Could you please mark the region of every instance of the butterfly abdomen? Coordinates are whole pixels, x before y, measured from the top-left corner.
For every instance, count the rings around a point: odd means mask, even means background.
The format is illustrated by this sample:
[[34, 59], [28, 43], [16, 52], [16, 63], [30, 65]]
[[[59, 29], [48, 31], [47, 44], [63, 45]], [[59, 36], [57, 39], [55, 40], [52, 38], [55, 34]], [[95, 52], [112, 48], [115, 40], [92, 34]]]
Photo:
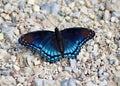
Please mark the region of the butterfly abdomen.
[[64, 45], [64, 41], [60, 31], [59, 32], [58, 28], [55, 28], [55, 45], [57, 49], [61, 54], [61, 55], [64, 59], [64, 52], [65, 48]]

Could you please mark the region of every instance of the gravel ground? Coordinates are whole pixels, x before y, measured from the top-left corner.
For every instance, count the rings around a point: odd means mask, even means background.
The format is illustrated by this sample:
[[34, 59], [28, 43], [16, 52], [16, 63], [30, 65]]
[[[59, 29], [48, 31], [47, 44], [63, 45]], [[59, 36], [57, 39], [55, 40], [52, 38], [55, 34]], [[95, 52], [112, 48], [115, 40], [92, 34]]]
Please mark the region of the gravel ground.
[[[0, 86], [120, 86], [120, 0], [0, 0]], [[40, 56], [37, 52], [35, 52], [30, 49], [26, 48], [18, 43], [18, 38], [23, 34], [31, 31], [42, 30], [53, 30], [56, 26], [61, 30], [67, 27], [74, 27], [79, 26], [83, 27], [90, 28], [96, 32], [96, 36], [82, 47], [81, 51], [76, 59], [63, 59], [55, 63], [51, 64], [47, 62], [42, 58]]]

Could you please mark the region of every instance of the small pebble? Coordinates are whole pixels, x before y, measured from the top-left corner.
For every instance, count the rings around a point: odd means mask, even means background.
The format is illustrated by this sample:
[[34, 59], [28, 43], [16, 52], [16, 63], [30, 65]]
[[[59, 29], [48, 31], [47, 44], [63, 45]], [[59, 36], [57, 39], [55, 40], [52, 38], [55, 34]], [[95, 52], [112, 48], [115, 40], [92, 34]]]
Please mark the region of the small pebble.
[[4, 8], [6, 12], [7, 11], [10, 11], [11, 9], [11, 4], [9, 3], [7, 4], [6, 4]]
[[38, 5], [34, 5], [33, 8], [33, 9], [35, 12], [39, 12], [40, 11], [40, 7]]
[[105, 10], [105, 6], [102, 4], [101, 3], [99, 9], [103, 11]]
[[35, 65], [39, 65], [40, 63], [40, 61], [36, 59], [34, 60], [33, 61], [34, 66]]
[[23, 77], [19, 77], [17, 78], [18, 82], [23, 83], [25, 82], [25, 78]]
[[43, 82], [44, 80], [43, 79], [35, 78], [34, 81], [35, 86], [43, 86]]
[[91, 2], [89, 0], [85, 0], [86, 4], [87, 7], [91, 7]]
[[80, 14], [80, 12], [76, 12], [72, 15], [74, 16], [72, 17], [79, 18]]
[[66, 0], [66, 4], [69, 5], [71, 2], [71, 0]]
[[97, 86], [97, 85], [93, 83], [90, 81], [91, 82], [87, 82], [86, 85], [87, 86]]
[[96, 0], [90, 0], [92, 4], [93, 5], [98, 4], [98, 1]]
[[87, 7], [83, 6], [81, 9], [81, 12], [85, 14], [89, 13], [88, 12], [88, 11]]
[[1, 25], [4, 21], [2, 17], [0, 17], [0, 23]]
[[17, 71], [21, 70], [20, 69], [20, 67], [16, 65], [13, 65], [13, 68]]
[[93, 48], [92, 46], [88, 46], [87, 49], [88, 52], [91, 52]]
[[45, 19], [45, 15], [40, 13], [38, 15], [37, 13], [37, 18], [43, 20]]
[[68, 86], [68, 80], [62, 80], [61, 82], [61, 86]]
[[6, 50], [0, 49], [0, 59], [2, 59], [7, 56], [9, 55]]
[[69, 72], [73, 71], [72, 70], [71, 67], [65, 67], [65, 70]]
[[76, 86], [75, 79], [71, 78], [68, 80], [68, 86]]
[[116, 3], [117, 0], [111, 0], [112, 3]]
[[105, 20], [109, 20], [110, 18], [110, 12], [107, 10], [105, 10], [104, 14], [104, 18]]
[[3, 40], [4, 38], [4, 36], [1, 32], [0, 34], [0, 40]]
[[44, 80], [44, 86], [61, 86], [59, 81], [53, 80]]
[[102, 82], [101, 81], [99, 86], [107, 86], [107, 82], [108, 81], [104, 80]]
[[69, 3], [68, 7], [69, 6], [72, 10], [75, 6], [75, 2], [71, 2], [73, 3]]
[[115, 22], [116, 21], [116, 17], [111, 17], [111, 22]]
[[72, 69], [76, 69], [76, 60], [74, 59], [70, 59], [70, 65]]
[[42, 10], [47, 12], [53, 14], [53, 15], [58, 14], [59, 10], [59, 8], [57, 4], [55, 3], [46, 3], [42, 5], [41, 8]]
[[27, 0], [27, 3], [32, 5], [35, 4], [35, 0]]
[[81, 20], [81, 21], [85, 23], [89, 21], [90, 19], [87, 17], [86, 17]]
[[21, 11], [22, 8], [23, 10], [25, 6], [25, 2], [24, 1], [20, 1], [18, 5], [18, 7]]

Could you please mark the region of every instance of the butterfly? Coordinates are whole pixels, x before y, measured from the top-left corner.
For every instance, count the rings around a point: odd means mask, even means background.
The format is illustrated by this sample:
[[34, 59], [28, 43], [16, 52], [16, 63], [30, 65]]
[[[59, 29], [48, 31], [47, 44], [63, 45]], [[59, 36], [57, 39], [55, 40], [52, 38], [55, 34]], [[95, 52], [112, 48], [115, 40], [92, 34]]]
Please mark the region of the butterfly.
[[92, 30], [87, 28], [79, 27], [67, 28], [63, 30], [59, 31], [57, 27], [55, 28], [55, 32], [46, 30], [40, 31], [36, 31], [27, 33], [21, 36], [18, 40], [20, 44], [31, 48], [39, 52], [41, 56], [45, 58], [45, 59], [51, 63], [55, 62], [61, 59], [62, 58], [72, 58], [72, 59], [76, 58], [76, 57], [79, 53], [81, 49], [82, 45], [84, 45], [88, 40], [93, 38], [95, 36], [95, 32]]

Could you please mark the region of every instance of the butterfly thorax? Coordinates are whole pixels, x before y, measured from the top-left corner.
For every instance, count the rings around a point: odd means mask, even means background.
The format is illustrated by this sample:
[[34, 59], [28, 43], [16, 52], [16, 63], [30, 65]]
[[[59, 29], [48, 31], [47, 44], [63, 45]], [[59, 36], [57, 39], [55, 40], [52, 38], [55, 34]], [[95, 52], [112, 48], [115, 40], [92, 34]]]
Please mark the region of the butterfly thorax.
[[64, 57], [64, 47], [65, 49], [64, 44], [63, 38], [60, 31], [59, 31], [57, 27], [55, 29], [55, 45], [58, 51], [61, 53], [62, 57]]

